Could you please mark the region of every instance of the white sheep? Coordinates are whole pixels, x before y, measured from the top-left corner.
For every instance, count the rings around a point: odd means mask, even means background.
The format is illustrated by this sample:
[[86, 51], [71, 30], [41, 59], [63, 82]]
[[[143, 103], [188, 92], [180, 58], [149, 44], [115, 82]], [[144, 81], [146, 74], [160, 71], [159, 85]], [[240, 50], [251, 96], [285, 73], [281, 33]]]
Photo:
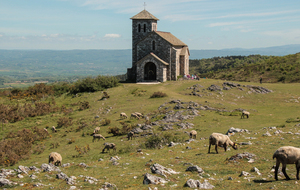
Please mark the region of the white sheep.
[[184, 132], [186, 133], [190, 136], [191, 140], [192, 138], [196, 139], [197, 135], [197, 131], [193, 130], [189, 132]]
[[93, 134], [93, 141], [94, 143], [95, 139], [99, 139], [97, 140], [99, 141], [101, 137], [104, 141], [105, 140], [105, 136], [104, 138], [101, 134]]
[[127, 113], [122, 112], [121, 114], [120, 112], [120, 117], [123, 118], [127, 118], [129, 117], [125, 114]]
[[143, 117], [143, 114], [142, 114], [138, 112], [133, 113], [135, 114], [139, 117]]
[[218, 153], [217, 147], [219, 146], [223, 146], [226, 153], [227, 147], [228, 145], [232, 146], [232, 148], [236, 150], [237, 148], [237, 144], [231, 141], [229, 137], [229, 136], [219, 133], [212, 133], [210, 137], [209, 138], [209, 148], [208, 153], [210, 153], [210, 151], [211, 145], [215, 145], [215, 148], [217, 155]]
[[300, 148], [298, 148], [290, 146], [283, 146], [276, 150], [274, 154], [273, 155], [273, 159], [276, 158], [275, 176], [275, 180], [278, 180], [278, 170], [281, 162], [282, 164], [282, 171], [287, 180], [291, 180], [290, 179], [286, 172], [286, 165], [289, 164], [295, 164], [296, 166], [297, 174], [296, 176], [298, 181], [299, 179], [300, 161]]
[[44, 131], [48, 134], [48, 130], [45, 128], [44, 127]]
[[243, 110], [245, 111], [242, 111], [241, 119], [242, 117], [243, 119], [246, 115], [248, 119], [250, 115], [250, 112]]
[[93, 134], [95, 134], [99, 132], [100, 131], [100, 127], [96, 127], [94, 130]]
[[111, 148], [112, 149], [114, 150], [112, 151], [116, 151], [116, 145], [113, 143], [104, 143], [104, 147], [105, 146], [103, 150], [102, 151], [103, 154], [106, 148], [109, 152]]
[[139, 116], [134, 113], [132, 113], [131, 115], [131, 119], [133, 117], [138, 119], [139, 121]]
[[131, 141], [134, 136], [134, 132], [130, 131], [127, 135], [128, 140], [130, 140], [131, 138]]
[[60, 154], [56, 152], [51, 152], [49, 156], [49, 163], [51, 163], [57, 166], [62, 165], [62, 158]]
[[54, 127], [56, 126], [52, 126], [51, 130], [53, 131], [51, 132], [57, 132], [56, 128]]

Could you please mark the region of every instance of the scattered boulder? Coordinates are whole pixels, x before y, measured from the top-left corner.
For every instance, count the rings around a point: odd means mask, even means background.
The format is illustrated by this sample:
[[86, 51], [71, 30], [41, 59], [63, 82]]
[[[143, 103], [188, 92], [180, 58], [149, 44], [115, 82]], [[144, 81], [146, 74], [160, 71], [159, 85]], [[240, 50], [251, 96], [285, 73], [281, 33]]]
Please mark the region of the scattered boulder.
[[221, 87], [213, 84], [211, 86], [207, 88], [207, 90], [214, 91], [220, 91], [223, 89]]
[[112, 183], [105, 182], [102, 186], [102, 188], [98, 190], [104, 190], [113, 189], [117, 189], [117, 186], [114, 184], [110, 184]]
[[188, 187], [193, 188], [208, 189], [213, 189], [214, 187], [214, 186], [210, 184], [207, 180], [203, 180], [205, 181], [202, 183], [198, 180], [190, 179], [186, 182], [185, 186]]
[[243, 171], [242, 171], [240, 175], [239, 176], [239, 177], [246, 176], [250, 176], [250, 173]]
[[139, 127], [132, 129], [131, 132], [134, 132], [136, 134], [143, 133], [143, 130], [140, 128]]
[[267, 131], [266, 133], [261, 136], [273, 136]]
[[56, 175], [57, 180], [58, 179], [62, 179], [64, 180], [69, 177], [64, 173], [62, 172]]
[[150, 168], [152, 172], [153, 173], [163, 175], [165, 177], [167, 177], [166, 174], [170, 175], [173, 174], [178, 174], [181, 172], [176, 172], [173, 170], [169, 168], [167, 168], [159, 164], [156, 163], [151, 166], [150, 167]]
[[152, 184], [158, 184], [162, 183], [163, 184], [169, 182], [164, 179], [160, 177], [159, 177], [146, 173], [144, 176], [143, 184], [147, 184], [145, 185]]
[[63, 164], [62, 167], [69, 167], [70, 165], [70, 163], [65, 163], [67, 164]]
[[0, 178], [0, 187], [5, 186], [11, 186], [12, 184], [13, 183], [9, 180], [4, 178]]
[[191, 172], [195, 171], [199, 173], [200, 174], [204, 173], [203, 169], [196, 165], [192, 166], [191, 166], [186, 169], [186, 171], [191, 171]]
[[84, 168], [89, 167], [84, 163], [79, 163], [79, 166]]
[[243, 132], [250, 132], [246, 129], [242, 129], [231, 127], [226, 133], [226, 135], [231, 134]]
[[51, 164], [47, 164], [43, 163], [41, 166], [41, 170], [45, 171], [43, 172], [47, 172], [54, 171], [61, 172], [61, 170], [56, 166], [50, 163]]
[[238, 160], [246, 158], [246, 159], [251, 160], [249, 159], [253, 159], [257, 156], [256, 155], [251, 153], [246, 152], [244, 153], [240, 153], [233, 156], [228, 159], [230, 161], [238, 161]]

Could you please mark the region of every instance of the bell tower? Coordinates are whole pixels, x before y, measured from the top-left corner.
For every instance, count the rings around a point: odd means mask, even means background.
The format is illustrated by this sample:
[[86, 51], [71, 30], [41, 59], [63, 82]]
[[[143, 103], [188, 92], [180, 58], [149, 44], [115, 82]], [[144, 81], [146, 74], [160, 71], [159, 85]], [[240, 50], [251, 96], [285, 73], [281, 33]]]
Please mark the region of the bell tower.
[[157, 31], [157, 23], [158, 19], [146, 10], [142, 11], [129, 19], [132, 19], [132, 67], [130, 71], [130, 76], [127, 77], [135, 81], [136, 77], [136, 67], [135, 63], [138, 61], [137, 58], [137, 43], [145, 37], [151, 32], [153, 31]]

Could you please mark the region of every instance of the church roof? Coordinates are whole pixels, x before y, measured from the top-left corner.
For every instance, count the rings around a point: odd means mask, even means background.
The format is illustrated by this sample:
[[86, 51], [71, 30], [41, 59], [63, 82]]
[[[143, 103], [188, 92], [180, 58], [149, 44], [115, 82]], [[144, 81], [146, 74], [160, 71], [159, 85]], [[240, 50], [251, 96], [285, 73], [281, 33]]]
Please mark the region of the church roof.
[[152, 15], [152, 14], [145, 10], [142, 11], [129, 19], [140, 19], [149, 20], [147, 19], [154, 20], [159, 20], [159, 19]]
[[180, 55], [184, 55], [182, 56], [186, 55], [187, 52], [189, 56], [190, 54], [187, 46], [186, 46], [182, 48]]
[[144, 61], [144, 60], [150, 58], [148, 57], [153, 57], [158, 61], [165, 65], [170, 65], [168, 63], [163, 60], [153, 53], [151, 51], [151, 53], [147, 55], [137, 62], [136, 64], [139, 64]]
[[174, 46], [188, 46], [180, 40], [169, 32], [165, 32], [155, 31], [157, 34], [167, 41]]

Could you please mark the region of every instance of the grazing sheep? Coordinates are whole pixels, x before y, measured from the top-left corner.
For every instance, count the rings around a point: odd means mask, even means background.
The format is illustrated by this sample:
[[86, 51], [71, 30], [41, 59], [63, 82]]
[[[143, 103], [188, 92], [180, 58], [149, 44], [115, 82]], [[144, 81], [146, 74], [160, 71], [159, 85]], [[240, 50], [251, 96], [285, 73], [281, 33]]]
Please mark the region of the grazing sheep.
[[100, 131], [100, 127], [96, 127], [94, 130], [93, 134], [95, 134], [99, 132]]
[[132, 113], [131, 115], [131, 119], [133, 117], [138, 119], [139, 121], [139, 116], [134, 113]]
[[56, 126], [52, 126], [51, 130], [53, 131], [51, 132], [57, 132], [56, 128], [54, 127]]
[[197, 131], [193, 130], [191, 131], [190, 132], [189, 136], [190, 134], [190, 138], [192, 138], [196, 139], [197, 135]]
[[282, 171], [287, 180], [291, 180], [290, 179], [286, 172], [286, 165], [289, 164], [295, 164], [296, 166], [297, 173], [296, 176], [298, 181], [299, 179], [300, 161], [300, 148], [298, 148], [290, 146], [283, 146], [276, 150], [274, 154], [273, 155], [273, 159], [276, 158], [275, 176], [275, 180], [278, 180], [278, 170], [281, 162], [282, 164]]
[[127, 118], [129, 117], [125, 114], [127, 113], [122, 112], [121, 114], [120, 112], [120, 117], [123, 118]]
[[49, 163], [51, 163], [57, 166], [62, 165], [62, 158], [60, 154], [56, 152], [51, 152], [49, 156]]
[[130, 131], [127, 135], [128, 140], [130, 140], [131, 138], [131, 141], [134, 135], [134, 132]]
[[208, 153], [210, 153], [210, 149], [211, 145], [215, 145], [215, 148], [217, 155], [218, 153], [217, 147], [219, 146], [223, 146], [226, 153], [227, 147], [228, 145], [232, 146], [232, 148], [236, 150], [237, 148], [237, 144], [231, 141], [229, 137], [229, 136], [221, 134], [222, 133], [212, 133], [212, 134], [209, 138], [209, 148]]
[[102, 151], [103, 154], [106, 148], [110, 153], [110, 149], [113, 149], [113, 151], [116, 151], [116, 145], [113, 143], [104, 143], [104, 147], [105, 146], [103, 150]]
[[105, 140], [105, 136], [104, 138], [101, 134], [93, 134], [93, 141], [94, 143], [95, 139], [99, 139], [97, 140], [99, 141], [101, 137], [104, 141]]
[[47, 134], [49, 134], [47, 129], [45, 127], [44, 130]]
[[250, 113], [249, 112], [244, 110], [245, 111], [242, 111], [241, 119], [242, 117], [243, 119], [246, 115], [248, 119], [250, 115]]
[[138, 112], [133, 113], [135, 114], [139, 117], [143, 117], [143, 114], [142, 114]]

